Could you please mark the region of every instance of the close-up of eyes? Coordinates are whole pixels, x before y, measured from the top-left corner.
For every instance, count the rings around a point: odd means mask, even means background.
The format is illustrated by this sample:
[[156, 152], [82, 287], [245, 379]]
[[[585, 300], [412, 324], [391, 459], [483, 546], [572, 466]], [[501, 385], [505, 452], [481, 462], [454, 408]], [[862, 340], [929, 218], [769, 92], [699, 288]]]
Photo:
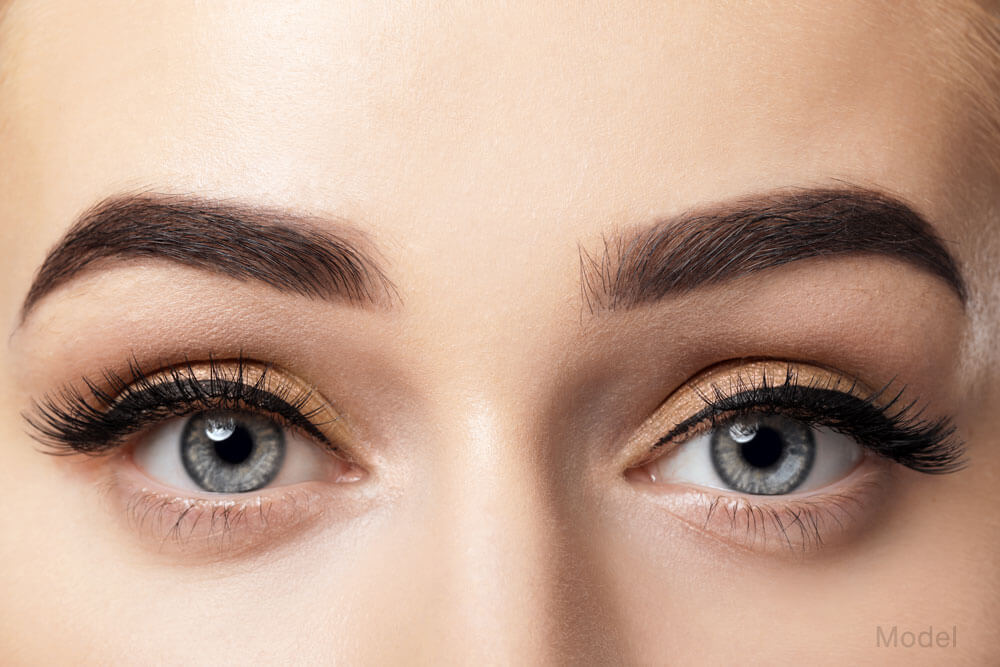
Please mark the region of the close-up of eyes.
[[[111, 372], [104, 372], [104, 387], [84, 378], [89, 397], [69, 387], [37, 403], [26, 419], [35, 436], [55, 454], [100, 456], [126, 450], [126, 457], [109, 457], [108, 465], [132, 464], [161, 487], [197, 498], [235, 498], [310, 481], [345, 483], [361, 481], [366, 473], [343, 449], [349, 437], [339, 414], [311, 388], [268, 365], [241, 359], [176, 366], [147, 375], [133, 360], [128, 381]], [[863, 396], [857, 382], [807, 366], [746, 362], [692, 380], [676, 390], [653, 419], [665, 431], [652, 446], [646, 462], [626, 470], [626, 479], [679, 488], [714, 489], [738, 496], [789, 496], [801, 500], [843, 480], [873, 457], [926, 473], [949, 473], [962, 467], [963, 448], [946, 418], [931, 422], [915, 417], [914, 403], [902, 404], [903, 392], [891, 393], [886, 389]], [[838, 498], [851, 498], [852, 489], [845, 488]], [[145, 507], [132, 496], [130, 505]], [[817, 545], [823, 538], [816, 526]]]
[[338, 0], [256, 3], [0, 0], [0, 311], [6, 332], [0, 358], [0, 664], [798, 664], [997, 664], [1000, 529], [995, 500], [1000, 471], [1000, 7], [991, 1], [379, 3]]

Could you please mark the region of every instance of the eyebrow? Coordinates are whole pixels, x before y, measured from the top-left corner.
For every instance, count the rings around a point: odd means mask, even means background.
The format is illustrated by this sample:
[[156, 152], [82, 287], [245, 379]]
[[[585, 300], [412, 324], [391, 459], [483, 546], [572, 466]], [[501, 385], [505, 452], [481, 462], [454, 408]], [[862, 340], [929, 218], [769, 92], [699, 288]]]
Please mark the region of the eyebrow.
[[283, 292], [365, 306], [384, 306], [395, 300], [397, 292], [369, 251], [365, 235], [346, 223], [291, 213], [287, 211], [198, 197], [144, 193], [110, 197], [85, 212], [46, 256], [28, 292], [20, 313], [22, 322], [43, 297], [99, 263], [137, 259], [161, 259], [242, 280], [259, 282]]
[[593, 255], [580, 246], [581, 282], [584, 299], [591, 312], [627, 309], [794, 262], [817, 257], [872, 255], [899, 260], [942, 279], [966, 305], [967, 288], [956, 263], [932, 227], [920, 214], [899, 200], [877, 191], [852, 186], [843, 188], [815, 188], [785, 189], [737, 199], [663, 220], [646, 227], [604, 236], [603, 248]]

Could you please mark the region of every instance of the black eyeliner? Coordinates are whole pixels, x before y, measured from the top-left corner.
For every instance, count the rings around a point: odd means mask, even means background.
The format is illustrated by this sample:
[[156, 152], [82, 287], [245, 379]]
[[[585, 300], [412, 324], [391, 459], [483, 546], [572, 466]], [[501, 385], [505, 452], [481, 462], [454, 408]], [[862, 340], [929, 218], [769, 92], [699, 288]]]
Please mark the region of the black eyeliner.
[[943, 474], [957, 471], [966, 465], [964, 444], [955, 436], [956, 429], [949, 418], [926, 420], [912, 402], [902, 403], [903, 390], [898, 391], [882, 404], [882, 399], [889, 391], [888, 386], [863, 398], [852, 393], [821, 386], [795, 383], [795, 372], [790, 367], [782, 382], [772, 382], [765, 375], [758, 384], [739, 383], [735, 391], [728, 392], [713, 384], [711, 392], [698, 392], [706, 407], [679, 423], [653, 445], [652, 452], [670, 442], [676, 441], [703, 424], [709, 423], [713, 428], [727, 423], [738, 417], [754, 414], [781, 414], [814, 426], [824, 426], [851, 437], [868, 450], [918, 472], [930, 474]]
[[254, 411], [276, 418], [287, 426], [298, 429], [329, 447], [336, 448], [313, 421], [315, 414], [304, 409], [313, 391], [279, 385], [268, 389], [270, 367], [265, 365], [258, 375], [251, 380], [246, 373], [248, 361], [241, 356], [234, 361], [220, 362], [210, 358], [208, 377], [198, 377], [191, 363], [182, 364], [152, 375], [145, 373], [134, 359], [129, 364], [129, 377], [125, 378], [113, 371], [103, 372], [104, 386], [83, 377], [90, 398], [74, 386], [68, 386], [32, 405], [32, 409], [23, 415], [33, 438], [45, 445], [51, 454], [66, 455], [78, 453], [100, 455], [116, 449], [130, 436], [164, 419], [185, 416], [201, 411], [219, 409]]

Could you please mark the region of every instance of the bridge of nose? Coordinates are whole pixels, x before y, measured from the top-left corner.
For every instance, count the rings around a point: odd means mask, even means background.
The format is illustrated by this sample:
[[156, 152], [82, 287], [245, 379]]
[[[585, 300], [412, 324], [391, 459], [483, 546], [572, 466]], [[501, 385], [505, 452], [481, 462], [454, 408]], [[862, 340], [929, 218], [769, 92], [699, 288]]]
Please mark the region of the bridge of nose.
[[395, 552], [399, 558], [387, 575], [399, 583], [381, 604], [387, 612], [381, 623], [397, 637], [384, 648], [405, 661], [476, 664], [553, 664], [573, 654], [592, 657], [604, 650], [621, 657], [620, 648], [609, 646], [610, 605], [600, 601], [603, 575], [587, 539], [587, 513], [561, 472], [552, 470], [553, 458], [545, 455], [544, 428], [499, 399], [491, 399], [481, 396], [449, 411], [450, 417], [437, 417], [436, 438], [426, 460], [402, 494]]

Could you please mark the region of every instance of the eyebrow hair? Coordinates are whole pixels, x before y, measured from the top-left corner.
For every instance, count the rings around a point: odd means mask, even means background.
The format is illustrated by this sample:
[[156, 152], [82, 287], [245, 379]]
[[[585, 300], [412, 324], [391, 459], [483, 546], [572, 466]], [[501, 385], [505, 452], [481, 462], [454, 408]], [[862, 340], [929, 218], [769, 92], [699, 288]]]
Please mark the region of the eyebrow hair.
[[384, 306], [396, 299], [396, 290], [374, 259], [361, 248], [367, 244], [363, 234], [347, 224], [274, 209], [193, 196], [145, 193], [115, 196], [101, 201], [82, 215], [45, 258], [29, 290], [21, 310], [21, 322], [44, 296], [100, 262], [136, 259], [161, 259], [246, 281], [258, 281], [284, 292], [359, 305]]
[[940, 278], [953, 289], [964, 306], [967, 300], [967, 288], [956, 263], [929, 223], [908, 205], [883, 193], [854, 186], [841, 188], [810, 188], [777, 190], [753, 197], [741, 198], [655, 223], [648, 227], [604, 237], [603, 249], [593, 255], [580, 246], [581, 284], [586, 304], [592, 313], [604, 310], [628, 309], [667, 297], [809, 258], [855, 255], [874, 255], [900, 260]]

